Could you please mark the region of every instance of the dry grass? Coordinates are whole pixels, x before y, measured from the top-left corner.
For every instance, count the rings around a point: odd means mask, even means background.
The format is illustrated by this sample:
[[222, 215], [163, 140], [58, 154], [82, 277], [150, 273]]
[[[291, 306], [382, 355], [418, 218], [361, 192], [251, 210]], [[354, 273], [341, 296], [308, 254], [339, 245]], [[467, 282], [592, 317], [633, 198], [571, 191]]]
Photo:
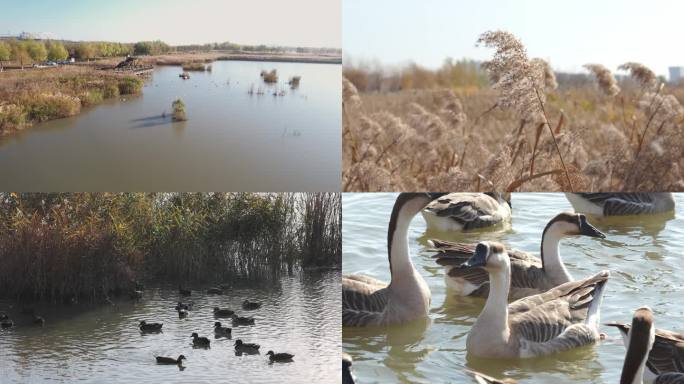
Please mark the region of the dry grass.
[[632, 73], [637, 85], [618, 87], [611, 75], [602, 71], [603, 67], [589, 67], [599, 77], [595, 84], [556, 89], [552, 70], [541, 60], [527, 58], [521, 45], [510, 35], [503, 32], [492, 32], [483, 36], [481, 43], [497, 48], [494, 59], [486, 63], [492, 85], [491, 89], [471, 87], [412, 90], [389, 93], [359, 94], [350, 81], [343, 79], [343, 187], [345, 191], [450, 190], [474, 191], [493, 190], [526, 191], [678, 191], [684, 189], [684, 159], [681, 148], [684, 143], [683, 111], [680, 103], [682, 90], [656, 84], [646, 67], [630, 62], [624, 69]]

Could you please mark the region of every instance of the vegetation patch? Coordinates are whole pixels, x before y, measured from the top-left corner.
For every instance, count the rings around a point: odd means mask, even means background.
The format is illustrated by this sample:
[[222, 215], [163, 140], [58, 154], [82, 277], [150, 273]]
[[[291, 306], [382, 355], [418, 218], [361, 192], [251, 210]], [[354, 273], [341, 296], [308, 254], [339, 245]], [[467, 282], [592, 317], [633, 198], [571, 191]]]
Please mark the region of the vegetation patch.
[[172, 117], [173, 121], [186, 121], [187, 119], [184, 102], [180, 99], [176, 99], [178, 100], [173, 101], [172, 106], [173, 114], [172, 112]]

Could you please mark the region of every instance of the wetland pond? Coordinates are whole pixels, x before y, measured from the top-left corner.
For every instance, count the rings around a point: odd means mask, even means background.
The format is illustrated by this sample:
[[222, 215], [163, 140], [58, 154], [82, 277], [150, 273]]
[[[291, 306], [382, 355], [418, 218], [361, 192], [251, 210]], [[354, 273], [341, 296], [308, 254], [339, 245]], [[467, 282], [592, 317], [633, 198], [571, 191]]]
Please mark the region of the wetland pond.
[[[193, 285], [192, 296], [180, 298], [176, 287], [147, 288], [142, 299], [135, 302], [129, 300], [91, 307], [34, 305], [36, 312], [46, 319], [44, 328], [31, 324], [31, 317], [19, 313], [20, 304], [0, 300], [0, 311], [8, 313], [15, 321], [16, 327], [0, 330], [0, 383], [219, 383], [223, 382], [260, 383], [332, 383], [340, 381], [341, 294], [339, 270], [316, 270], [299, 272], [259, 282], [259, 289], [236, 286], [220, 295], [207, 295]], [[213, 330], [214, 318], [212, 309], [216, 306], [233, 309], [241, 316], [253, 316], [256, 324], [249, 326], [232, 326], [230, 318], [217, 320], [232, 328], [232, 339], [215, 338]], [[236, 339], [261, 345], [260, 354], [236, 356], [233, 344]], [[186, 357], [183, 371], [174, 365], [156, 365], [154, 356], [167, 356], [177, 358], [181, 353]], [[141, 320], [163, 323], [162, 333], [141, 334], [137, 326]], [[265, 353], [270, 350], [295, 354], [292, 362], [270, 363]], [[194, 331], [211, 339], [210, 349], [193, 349], [191, 336]], [[180, 320], [174, 308], [178, 300], [195, 303], [187, 318]], [[262, 308], [251, 311], [242, 310], [241, 303], [246, 299], [261, 302]]]
[[[0, 186], [4, 190], [43, 191], [307, 191], [334, 191], [339, 189], [341, 149], [341, 66], [336, 64], [291, 63], [236, 61], [215, 61], [210, 72], [190, 72], [190, 80], [179, 78], [181, 66], [157, 66], [138, 97], [122, 96], [84, 110], [77, 116], [42, 123], [0, 141]], [[188, 120], [184, 122], [171, 122], [171, 102], [180, 97], [185, 102]], [[261, 70], [277, 69], [279, 80], [277, 86], [266, 86], [260, 76]], [[293, 76], [302, 76], [298, 89], [290, 89], [286, 81]], [[274, 91], [284, 91], [283, 96], [273, 96]], [[256, 95], [260, 87], [265, 94]], [[254, 95], [248, 92], [254, 86]]]
[[[428, 320], [384, 328], [343, 328], [343, 349], [354, 358], [353, 369], [360, 383], [402, 382], [407, 383], [468, 383], [475, 382], [462, 371], [468, 367], [500, 378], [510, 377], [526, 383], [618, 383], [625, 355], [625, 349], [618, 331], [610, 327], [600, 327], [608, 339], [595, 345], [541, 358], [510, 360], [491, 360], [468, 357], [465, 348], [466, 336], [484, 305], [483, 299], [457, 297], [446, 289], [444, 278], [444, 270], [431, 259], [426, 240], [432, 237], [474, 243], [480, 240], [498, 240], [511, 247], [538, 255], [542, 232], [548, 220], [560, 212], [573, 209], [563, 194], [514, 193], [512, 197], [512, 224], [492, 230], [450, 234], [426, 233], [425, 222], [419, 214], [413, 221], [409, 231], [409, 243], [415, 267], [425, 279], [432, 293], [432, 302]], [[571, 237], [561, 241], [560, 250], [567, 268], [575, 278], [586, 277], [606, 268], [612, 271], [601, 308], [601, 321], [630, 322], [634, 309], [647, 304], [654, 310], [656, 327], [683, 332], [684, 303], [681, 298], [684, 291], [684, 253], [684, 195], [676, 194], [677, 207], [675, 217], [649, 216], [634, 218], [588, 219], [608, 237], [602, 240], [583, 237]], [[343, 194], [343, 272], [366, 274], [388, 282], [390, 277], [387, 256], [387, 226], [396, 194]]]

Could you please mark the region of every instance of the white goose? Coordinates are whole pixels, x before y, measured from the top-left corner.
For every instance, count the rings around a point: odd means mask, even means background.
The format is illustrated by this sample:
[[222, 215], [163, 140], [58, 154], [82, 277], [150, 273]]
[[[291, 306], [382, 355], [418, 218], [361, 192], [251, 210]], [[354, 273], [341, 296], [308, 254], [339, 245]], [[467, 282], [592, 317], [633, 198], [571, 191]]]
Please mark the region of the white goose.
[[675, 205], [674, 195], [668, 192], [666, 193], [566, 193], [566, 197], [576, 211], [596, 216], [618, 216], [633, 215], [654, 214], [670, 212], [674, 211]]
[[488, 358], [527, 358], [555, 353], [594, 343], [600, 338], [598, 330], [600, 306], [605, 284], [609, 277], [609, 271], [603, 271], [587, 279], [565, 283], [542, 294], [527, 297], [508, 304], [508, 293], [510, 285], [510, 260], [503, 245], [495, 242], [482, 242], [477, 245], [475, 253], [467, 262], [463, 264], [463, 268], [477, 268], [482, 267], [489, 273], [491, 288], [485, 306], [468, 334], [466, 344], [468, 353], [476, 356]]
[[[668, 373], [677, 373], [682, 376], [681, 383], [684, 383], [684, 334], [658, 329], [653, 329], [653, 339], [649, 348], [648, 357], [644, 364], [647, 369], [643, 370], [643, 379], [648, 382], [653, 382], [659, 374]], [[634, 324], [635, 320], [642, 328], [648, 324], [644, 325], [644, 321], [648, 321], [653, 322], [651, 309], [647, 307], [642, 307], [637, 310], [634, 315], [632, 325], [621, 323], [608, 323], [606, 325], [618, 328], [624, 341], [626, 346], [631, 345], [630, 337], [637, 337], [631, 335], [640, 335], [645, 332], [641, 329], [634, 332], [630, 331], [635, 328]], [[635, 375], [634, 379], [641, 379], [642, 375]], [[641, 383], [641, 381], [627, 381], [630, 383], [634, 382]], [[640, 363], [641, 359], [634, 361]], [[627, 359], [624, 364], [627, 365]]]
[[415, 269], [410, 258], [408, 240], [408, 229], [411, 221], [428, 203], [442, 194], [414, 193], [402, 193], [397, 197], [392, 211], [388, 228], [388, 253], [391, 276], [390, 284], [381, 281], [364, 275], [343, 275], [342, 280], [342, 321], [344, 326], [360, 326], [383, 325], [407, 322], [427, 316], [431, 297], [430, 290], [422, 277]]
[[510, 219], [511, 215], [510, 203], [499, 193], [450, 193], [436, 199], [429, 204], [421, 212], [427, 224], [427, 229], [445, 232], [460, 231], [494, 226]]
[[[511, 272], [511, 284], [509, 298], [513, 300], [541, 293], [573, 279], [565, 267], [559, 251], [559, 243], [564, 237], [579, 235], [600, 238], [605, 238], [604, 234], [590, 224], [584, 215], [570, 212], [562, 212], [548, 222], [542, 234], [541, 247], [541, 259], [529, 253], [512, 249], [507, 252], [510, 258]], [[437, 263], [445, 267], [445, 279], [448, 287], [461, 296], [487, 297], [489, 290], [489, 280], [487, 272], [482, 268], [470, 269], [463, 269], [459, 268], [462, 263], [468, 260], [475, 250], [475, 244], [458, 243], [436, 240], [428, 240], [432, 247], [438, 253], [433, 256]]]
[[[679, 367], [680, 371], [660, 371], [655, 368], [653, 362], [657, 360], [653, 350], [654, 344], [659, 337], [662, 343], [663, 336], [657, 336], [658, 332], [653, 325], [653, 313], [649, 307], [643, 307], [636, 310], [633, 317], [631, 326], [628, 331], [625, 344], [627, 349], [620, 382], [622, 384], [642, 384], [646, 375], [644, 373], [650, 373], [647, 381], [656, 384], [684, 384], [684, 373], [681, 372], [681, 365]], [[684, 353], [684, 346], [681, 340], [670, 340], [669, 344], [671, 347], [666, 359], [672, 361], [672, 354], [680, 354]], [[681, 355], [678, 360], [681, 364]], [[643, 369], [648, 366], [648, 370]], [[656, 369], [655, 373], [651, 370]]]

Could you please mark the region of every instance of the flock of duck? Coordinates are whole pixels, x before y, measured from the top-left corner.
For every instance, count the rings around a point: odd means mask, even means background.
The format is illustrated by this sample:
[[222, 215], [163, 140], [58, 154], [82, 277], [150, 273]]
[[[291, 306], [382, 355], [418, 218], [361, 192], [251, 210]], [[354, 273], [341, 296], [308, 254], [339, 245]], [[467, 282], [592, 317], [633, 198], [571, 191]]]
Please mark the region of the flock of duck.
[[[243, 326], [254, 325], [255, 321], [253, 317], [247, 317], [239, 316], [232, 310], [227, 308], [213, 307], [213, 314], [215, 318], [231, 318], [233, 326]], [[236, 339], [234, 345], [235, 351], [238, 356], [243, 354], [250, 355], [259, 354], [260, 345], [255, 343], [245, 343], [240, 339]], [[289, 353], [268, 351], [267, 354], [269, 357], [270, 362], [292, 362], [294, 355]], [[162, 331], [163, 323], [148, 323], [145, 321], [140, 321], [139, 326], [141, 333], [158, 333]], [[157, 364], [176, 365], [181, 366], [186, 357], [181, 354], [177, 358], [162, 356], [155, 356]], [[231, 338], [232, 334], [232, 328], [223, 326], [220, 321], [215, 321], [213, 330], [216, 338], [224, 337]], [[211, 343], [211, 339], [201, 336], [196, 332], [191, 333], [193, 347], [200, 348], [209, 348]], [[189, 312], [194, 309], [193, 303], [184, 303], [180, 300], [174, 308], [177, 312], [180, 319], [186, 318]], [[261, 308], [262, 303], [246, 300], [242, 304], [242, 310], [256, 310]], [[223, 293], [223, 288], [213, 287], [206, 290], [207, 294], [215, 295], [219, 295]], [[179, 286], [179, 295], [187, 297], [192, 295], [192, 291]], [[132, 297], [139, 298], [142, 296], [141, 286], [133, 292]]]
[[[459, 295], [486, 298], [483, 309], [467, 335], [466, 346], [468, 354], [484, 358], [528, 358], [552, 354], [594, 343], [606, 336], [599, 332], [601, 302], [610, 273], [607, 269], [582, 279], [575, 279], [566, 269], [559, 251], [559, 241], [568, 236], [606, 237], [589, 223], [585, 215], [606, 216], [653, 214], [674, 211], [674, 196], [670, 193], [566, 193], [567, 198], [577, 212], [561, 212], [549, 221], [542, 233], [540, 256], [513, 249], [495, 241], [482, 241], [476, 244], [459, 243], [433, 239], [428, 241], [436, 263], [444, 267], [446, 283], [449, 289]], [[365, 275], [344, 275], [342, 279], [343, 327], [363, 327], [405, 323], [428, 316], [431, 294], [426, 282], [412, 264], [409, 252], [408, 233], [410, 221], [421, 212], [429, 230], [460, 231], [497, 225], [511, 218], [510, 202], [498, 193], [402, 193], [397, 197], [389, 221], [387, 242], [391, 281], [387, 283]], [[631, 325], [617, 323], [605, 324], [618, 328], [623, 336], [627, 350], [620, 383], [684, 384], [684, 334], [654, 328], [654, 315], [649, 307], [641, 307], [634, 312]], [[344, 354], [342, 368], [343, 384], [354, 383], [351, 358]], [[467, 371], [480, 383], [515, 383], [510, 379], [500, 381], [477, 372]]]

